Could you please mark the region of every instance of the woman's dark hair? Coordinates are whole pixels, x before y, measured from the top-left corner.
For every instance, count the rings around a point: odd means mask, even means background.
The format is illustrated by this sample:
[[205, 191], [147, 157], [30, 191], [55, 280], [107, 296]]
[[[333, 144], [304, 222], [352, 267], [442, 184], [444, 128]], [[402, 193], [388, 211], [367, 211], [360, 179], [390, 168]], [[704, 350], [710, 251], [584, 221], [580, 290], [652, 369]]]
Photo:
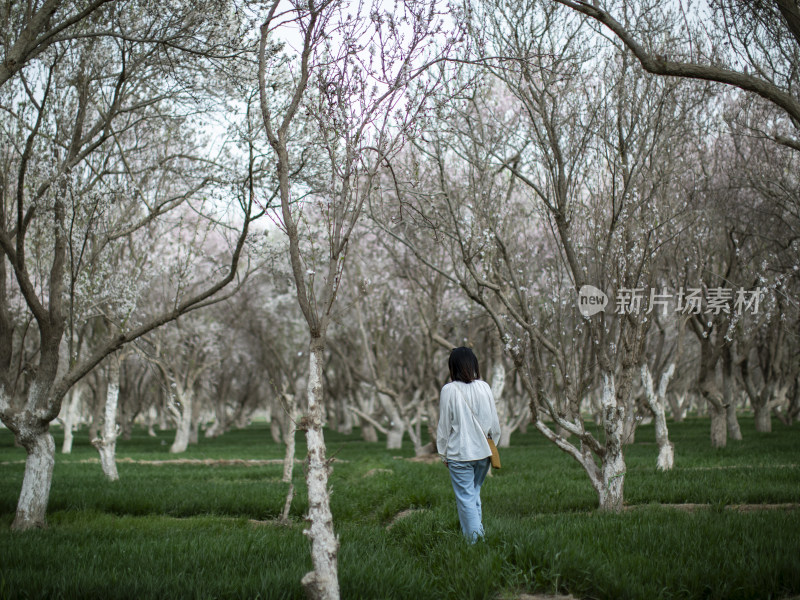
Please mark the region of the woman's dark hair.
[[452, 350], [450, 354], [448, 363], [450, 375], [452, 381], [460, 381], [468, 383], [480, 378], [480, 372], [477, 357], [469, 347], [459, 347]]

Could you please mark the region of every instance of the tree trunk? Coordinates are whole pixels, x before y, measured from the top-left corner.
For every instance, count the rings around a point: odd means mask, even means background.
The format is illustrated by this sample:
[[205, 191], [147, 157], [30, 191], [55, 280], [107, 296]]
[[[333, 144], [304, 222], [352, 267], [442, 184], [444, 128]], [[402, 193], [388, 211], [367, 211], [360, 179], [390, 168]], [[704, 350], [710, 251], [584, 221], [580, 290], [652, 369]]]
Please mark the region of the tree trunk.
[[491, 379], [490, 386], [495, 403], [501, 430], [501, 436], [499, 440], [495, 440], [498, 447], [510, 447], [510, 436], [512, 432], [510, 409], [508, 396], [503, 395], [505, 384], [506, 374], [506, 370], [502, 360], [502, 348], [496, 340], [493, 346], [493, 361], [490, 375]]
[[55, 459], [55, 443], [46, 426], [42, 428], [35, 428], [23, 426], [17, 436], [17, 440], [26, 450], [27, 456], [23, 481], [15, 518], [11, 526], [12, 530], [21, 531], [33, 528], [42, 528], [46, 526], [46, 512]]
[[278, 417], [277, 411], [273, 411], [272, 417], [270, 420], [270, 431], [271, 437], [274, 443], [278, 444], [282, 444], [281, 423]]
[[282, 481], [291, 483], [292, 479], [295, 453], [295, 443], [296, 421], [297, 417], [296, 412], [296, 402], [293, 394], [283, 394], [287, 417], [285, 421], [284, 443], [286, 447], [284, 460]]
[[755, 428], [757, 432], [765, 433], [769, 433], [772, 431], [771, 416], [771, 410], [768, 403], [760, 404], [755, 403], [753, 404], [755, 420]]
[[157, 410], [151, 406], [148, 410], [147, 415], [145, 419], [147, 427], [148, 436], [153, 437], [157, 437], [154, 427], [157, 419]]
[[297, 415], [295, 398], [294, 394], [285, 393], [281, 395], [286, 413], [284, 437], [284, 441], [286, 446], [283, 468], [283, 474], [282, 481], [289, 483], [289, 487], [281, 516], [281, 520], [284, 524], [289, 522], [289, 514], [294, 495], [295, 490], [293, 482], [293, 473], [295, 454], [295, 438]]
[[360, 427], [361, 431], [361, 435], [364, 441], [374, 443], [378, 442], [378, 437], [377, 432], [375, 428], [372, 424], [362, 418]]
[[64, 438], [62, 446], [62, 453], [67, 454], [71, 453], [73, 442], [73, 435], [75, 427], [76, 420], [77, 422], [82, 390], [80, 385], [75, 385], [70, 392], [64, 424]]
[[98, 437], [101, 427], [101, 419], [104, 409], [105, 403], [105, 399], [101, 389], [104, 385], [102, 376], [99, 373], [95, 380], [96, 384], [94, 388], [94, 402], [91, 413], [91, 419], [88, 431], [90, 441]]
[[343, 434], [348, 436], [352, 434], [353, 426], [353, 421], [352, 414], [349, 408], [346, 404], [342, 404], [341, 415], [340, 421], [339, 432]]
[[742, 437], [741, 431], [737, 416], [735, 403], [731, 398], [731, 403], [726, 406], [726, 418], [727, 434], [730, 440], [741, 441]]
[[512, 431], [510, 426], [506, 425], [506, 426], [501, 428], [501, 435], [499, 441], [496, 446], [505, 448], [510, 446], [510, 439]]
[[675, 366], [672, 362], [662, 376], [657, 390], [655, 389], [649, 369], [646, 363], [641, 366], [641, 375], [648, 404], [654, 415], [654, 423], [656, 439], [659, 449], [657, 461], [657, 469], [662, 471], [671, 470], [674, 465], [674, 444], [669, 440], [666, 419], [664, 401], [668, 384], [675, 370]]
[[685, 417], [687, 404], [686, 401], [686, 392], [682, 394], [672, 394], [667, 397], [671, 408], [673, 421], [679, 423], [683, 421]]
[[[181, 403], [181, 417], [179, 421], [174, 442], [170, 449], [170, 453], [181, 453], [185, 452], [188, 446], [191, 432], [192, 419], [193, 395], [191, 389], [178, 396]], [[178, 387], [179, 393], [180, 394], [180, 387]]]
[[108, 366], [107, 387], [102, 438], [94, 438], [91, 443], [96, 447], [100, 455], [101, 467], [106, 477], [111, 481], [118, 481], [119, 477], [115, 460], [115, 453], [118, 430], [116, 421], [119, 395], [119, 365], [116, 358], [112, 356]]
[[603, 374], [604, 381], [602, 401], [604, 417], [605, 443], [605, 454], [602, 459], [602, 488], [598, 490], [599, 509], [603, 511], [614, 512], [621, 512], [623, 505], [623, 492], [626, 467], [622, 449], [625, 418], [625, 406], [617, 398], [613, 374]]
[[711, 424], [711, 441], [712, 447], [718, 448], [722, 448], [726, 447], [727, 439], [727, 411], [726, 407], [716, 405], [709, 402], [708, 406]]
[[637, 425], [636, 416], [636, 404], [632, 397], [625, 407], [625, 415], [623, 424], [622, 443], [626, 445], [635, 443], [635, 433]]
[[727, 435], [732, 440], [738, 441], [742, 440], [742, 436], [736, 413], [736, 404], [734, 396], [733, 354], [729, 346], [726, 346], [723, 351], [722, 356], [723, 391], [724, 403], [726, 406], [726, 417]]
[[724, 404], [724, 399], [714, 380], [714, 371], [710, 368], [701, 366], [701, 372], [698, 378], [700, 391], [703, 397], [706, 401], [710, 418], [711, 428], [710, 434], [712, 447], [719, 448], [725, 448], [727, 441], [727, 408]]
[[195, 445], [199, 443], [199, 431], [201, 418], [200, 409], [199, 405], [193, 412], [191, 423], [189, 440], [189, 444]]
[[326, 456], [326, 450], [322, 426], [323, 395], [322, 371], [324, 347], [324, 339], [312, 338], [310, 344], [308, 394], [308, 415], [306, 421], [306, 436], [308, 451], [306, 477], [308, 493], [310, 528], [303, 532], [311, 538], [312, 544], [311, 554], [313, 570], [305, 575], [301, 581], [309, 597], [315, 600], [338, 600], [339, 594], [337, 555], [339, 543], [334, 531], [328, 486], [328, 480], [330, 468]]
[[390, 421], [387, 433], [387, 440], [386, 449], [401, 449], [403, 436], [405, 432], [405, 424], [400, 414], [394, 401], [384, 394], [378, 392], [378, 399], [380, 404]]
[[401, 418], [396, 421], [392, 421], [390, 424], [390, 428], [387, 432], [387, 438], [386, 449], [401, 449], [403, 437], [405, 431], [405, 427]]

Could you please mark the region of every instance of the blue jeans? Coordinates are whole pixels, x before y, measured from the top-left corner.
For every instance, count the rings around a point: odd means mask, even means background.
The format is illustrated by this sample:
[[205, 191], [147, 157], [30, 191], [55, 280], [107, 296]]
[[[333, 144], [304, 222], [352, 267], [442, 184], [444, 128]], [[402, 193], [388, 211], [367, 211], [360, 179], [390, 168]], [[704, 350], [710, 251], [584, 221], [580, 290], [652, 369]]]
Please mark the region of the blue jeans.
[[489, 470], [491, 462], [489, 457], [474, 461], [448, 461], [448, 466], [457, 504], [457, 508], [462, 531], [465, 537], [472, 543], [484, 536], [480, 495], [480, 489]]

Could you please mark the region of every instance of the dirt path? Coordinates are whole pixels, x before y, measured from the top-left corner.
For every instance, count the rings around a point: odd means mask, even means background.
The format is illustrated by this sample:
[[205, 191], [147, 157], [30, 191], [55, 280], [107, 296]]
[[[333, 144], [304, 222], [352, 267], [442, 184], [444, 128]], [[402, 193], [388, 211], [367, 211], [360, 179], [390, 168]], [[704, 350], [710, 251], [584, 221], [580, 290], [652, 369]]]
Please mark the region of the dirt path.
[[[788, 511], [800, 509], [800, 503], [781, 503], [771, 504], [765, 503], [763, 504], [729, 504], [724, 506], [724, 509], [739, 512], [749, 512], [765, 510], [781, 510]], [[654, 504], [660, 507], [672, 508], [688, 512], [707, 509], [718, 506], [714, 504], [692, 503], [670, 504]], [[653, 506], [653, 504], [644, 504], [640, 505], [631, 505], [623, 507], [626, 511], [638, 509], [649, 506]]]
[[[157, 466], [164, 465], [197, 465], [220, 466], [253, 466], [276, 465], [283, 464], [283, 459], [270, 459], [266, 460], [250, 459], [171, 459], [155, 460], [135, 459], [126, 457], [116, 459], [116, 463], [129, 464], [136, 464]], [[70, 462], [84, 464], [99, 464], [99, 458], [89, 458]], [[17, 461], [6, 461], [0, 462], [0, 465], [21, 464], [25, 464], [25, 460], [19, 460]], [[295, 464], [302, 464], [303, 460], [295, 459]], [[347, 462], [345, 461], [337, 460], [336, 462]]]

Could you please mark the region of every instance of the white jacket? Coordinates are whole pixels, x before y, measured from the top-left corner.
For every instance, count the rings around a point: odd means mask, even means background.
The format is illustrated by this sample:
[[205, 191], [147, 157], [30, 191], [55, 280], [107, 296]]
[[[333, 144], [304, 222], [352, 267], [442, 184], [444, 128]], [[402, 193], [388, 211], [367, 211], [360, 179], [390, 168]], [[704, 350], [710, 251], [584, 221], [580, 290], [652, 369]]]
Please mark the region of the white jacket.
[[437, 448], [439, 453], [445, 460], [464, 461], [479, 460], [488, 457], [491, 453], [486, 437], [490, 435], [495, 442], [499, 440], [501, 431], [494, 401], [490, 386], [484, 380], [476, 380], [468, 384], [458, 381], [448, 383], [442, 389], [440, 395], [440, 414], [437, 432]]

